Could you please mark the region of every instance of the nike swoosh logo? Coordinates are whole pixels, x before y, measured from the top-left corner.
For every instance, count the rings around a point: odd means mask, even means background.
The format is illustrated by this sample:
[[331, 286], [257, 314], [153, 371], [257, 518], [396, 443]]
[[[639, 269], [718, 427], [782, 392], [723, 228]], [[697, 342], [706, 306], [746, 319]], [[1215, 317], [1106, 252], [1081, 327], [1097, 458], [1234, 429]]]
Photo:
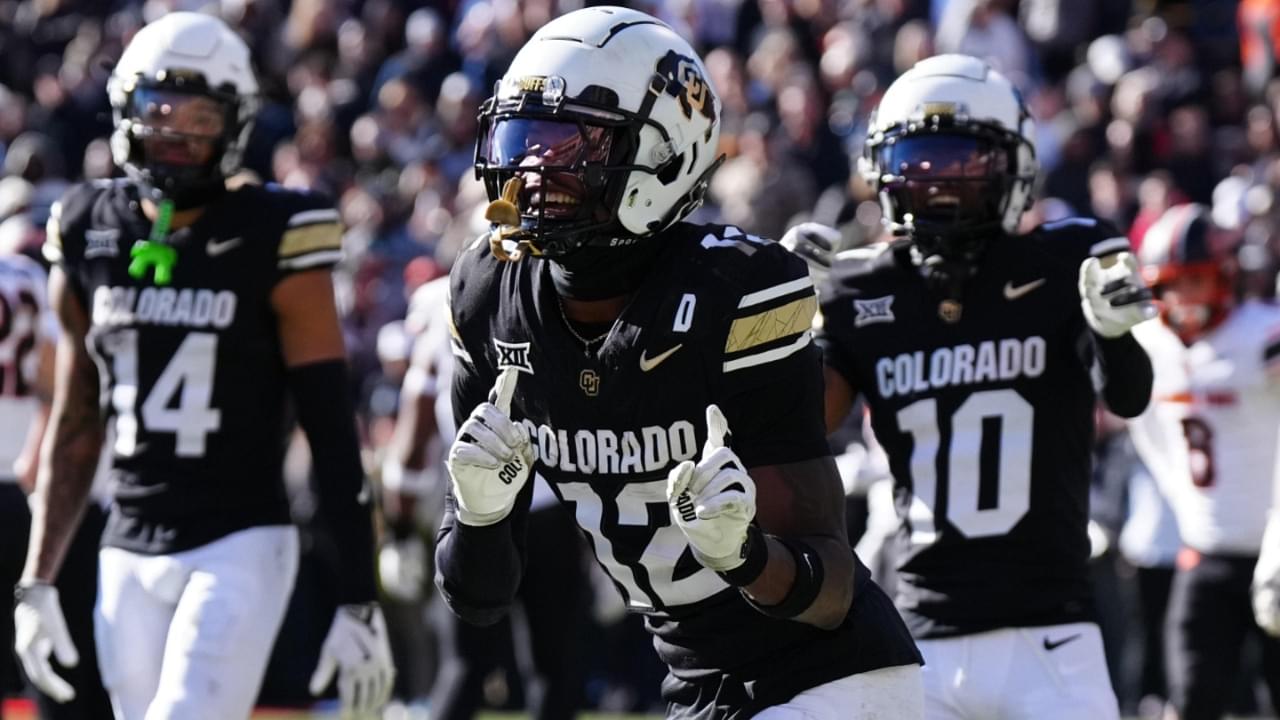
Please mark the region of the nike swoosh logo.
[[640, 367], [643, 372], [649, 372], [682, 348], [683, 344], [679, 344], [652, 358], [647, 358], [643, 350], [639, 360]]
[[1013, 301], [1020, 298], [1041, 286], [1047, 281], [1044, 277], [1022, 285], [1014, 286], [1011, 281], [1006, 283], [1003, 290], [1005, 299]]
[[1081, 637], [1081, 634], [1078, 633], [1056, 641], [1052, 641], [1046, 636], [1043, 640], [1043, 646], [1046, 651], [1052, 651]]
[[242, 237], [236, 237], [219, 241], [211, 239], [206, 243], [206, 251], [209, 256], [218, 256], [240, 245], [243, 239]]

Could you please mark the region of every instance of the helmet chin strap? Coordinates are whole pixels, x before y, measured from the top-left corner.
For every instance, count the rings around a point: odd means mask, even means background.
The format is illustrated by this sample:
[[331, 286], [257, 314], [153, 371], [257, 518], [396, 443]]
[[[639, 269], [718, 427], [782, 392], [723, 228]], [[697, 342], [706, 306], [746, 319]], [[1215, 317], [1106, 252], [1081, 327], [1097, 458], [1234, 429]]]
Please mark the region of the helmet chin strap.
[[961, 302], [965, 286], [978, 272], [982, 251], [985, 247], [985, 243], [978, 244], [967, 252], [947, 252], [948, 246], [952, 244], [940, 238], [930, 242], [913, 242], [911, 249], [911, 256], [914, 263], [920, 270], [932, 292], [944, 301]]
[[932, 255], [924, 259], [920, 265], [921, 271], [930, 289], [943, 300], [961, 301], [965, 285], [977, 272], [977, 263], [960, 261], [937, 255]]
[[651, 238], [620, 247], [608, 247], [585, 245], [564, 256], [550, 259], [550, 276], [557, 293], [563, 297], [583, 301], [601, 300], [629, 294], [641, 286], [664, 244]]

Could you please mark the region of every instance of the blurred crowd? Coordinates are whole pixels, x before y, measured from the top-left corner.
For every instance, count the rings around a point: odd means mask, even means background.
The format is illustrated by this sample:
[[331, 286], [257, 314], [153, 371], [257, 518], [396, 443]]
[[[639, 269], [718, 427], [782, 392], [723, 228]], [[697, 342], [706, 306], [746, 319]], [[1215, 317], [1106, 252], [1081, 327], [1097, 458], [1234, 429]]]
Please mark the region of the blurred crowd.
[[[692, 219], [736, 223], [759, 235], [779, 237], [795, 222], [813, 219], [839, 228], [850, 246], [876, 240], [881, 209], [855, 169], [868, 116], [892, 79], [920, 59], [939, 52], [962, 52], [987, 58], [1018, 84], [1035, 119], [1042, 178], [1028, 225], [1072, 215], [1095, 215], [1128, 229], [1135, 246], [1166, 208], [1189, 201], [1209, 204], [1218, 225], [1239, 234], [1242, 293], [1271, 299], [1280, 259], [1280, 79], [1275, 78], [1280, 39], [1280, 0], [644, 0], [628, 4], [661, 17], [695, 44], [723, 104], [722, 151], [729, 157], [712, 182], [709, 203]], [[0, 0], [0, 251], [36, 247], [51, 205], [70, 181], [114, 175], [108, 143], [111, 121], [105, 86], [111, 63], [138, 27], [168, 10], [199, 10], [216, 14], [245, 35], [254, 53], [265, 101], [244, 162], [257, 180], [318, 190], [334, 198], [347, 228], [339, 286], [370, 468], [376, 471], [392, 435], [414, 327], [404, 322], [414, 290], [446, 273], [461, 244], [483, 231], [484, 190], [471, 174], [477, 108], [531, 32], [583, 0]], [[1132, 453], [1107, 440], [1098, 477], [1100, 585], [1110, 618], [1113, 672], [1124, 710], [1135, 713], [1143, 696], [1161, 693], [1158, 672], [1144, 668], [1137, 597], [1135, 567], [1173, 563], [1158, 540], [1119, 542], [1131, 510]], [[588, 704], [640, 710], [656, 700], [656, 676], [645, 640], [620, 629], [589, 677]], [[404, 678], [406, 700], [430, 697], [431, 650], [409, 643], [400, 665], [419, 669]], [[490, 703], [518, 703], [518, 692], [488, 694]], [[620, 622], [599, 600], [595, 616], [604, 624]], [[1241, 708], [1258, 710], [1242, 688]]]

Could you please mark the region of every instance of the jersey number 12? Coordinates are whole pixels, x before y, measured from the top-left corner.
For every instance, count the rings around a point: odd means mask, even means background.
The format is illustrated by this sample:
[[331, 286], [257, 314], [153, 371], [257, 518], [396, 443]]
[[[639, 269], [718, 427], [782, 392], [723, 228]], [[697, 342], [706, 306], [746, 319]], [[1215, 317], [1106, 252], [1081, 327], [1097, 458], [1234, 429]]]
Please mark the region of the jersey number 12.
[[[938, 466], [941, 451], [947, 452], [948, 496], [944, 518], [967, 538], [996, 536], [1008, 533], [1029, 510], [1030, 498], [1032, 433], [1034, 408], [1013, 389], [978, 391], [970, 396], [952, 414], [950, 435], [944, 449], [938, 421], [936, 399], [922, 399], [903, 408], [897, 413], [898, 427], [912, 436], [914, 445], [910, 460], [910, 473], [913, 484], [912, 499], [907, 518], [911, 524], [912, 544], [932, 544], [937, 538], [935, 516], [937, 512]], [[984, 440], [997, 443], [998, 466], [994, 473], [998, 487], [994, 506], [980, 507], [980, 464]], [[998, 420], [999, 434], [993, 438], [983, 437], [995, 426], [986, 420]]]

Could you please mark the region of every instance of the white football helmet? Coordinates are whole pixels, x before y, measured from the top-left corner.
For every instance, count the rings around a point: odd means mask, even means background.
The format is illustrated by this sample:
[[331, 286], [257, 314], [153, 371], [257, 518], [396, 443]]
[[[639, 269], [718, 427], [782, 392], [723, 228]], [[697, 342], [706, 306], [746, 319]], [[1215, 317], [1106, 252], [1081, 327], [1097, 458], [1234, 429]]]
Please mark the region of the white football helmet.
[[[109, 80], [108, 89], [115, 129], [110, 142], [114, 161], [131, 177], [158, 195], [178, 202], [198, 200], [203, 193], [221, 187], [226, 177], [239, 171], [244, 148], [258, 109], [258, 85], [251, 67], [250, 52], [244, 41], [219, 18], [191, 11], [167, 14], [139, 30], [124, 51]], [[184, 156], [183, 145], [194, 142], [209, 141], [213, 149], [207, 158]]]
[[896, 234], [910, 236], [925, 256], [934, 254], [969, 263], [979, 254], [988, 236], [1001, 232], [1013, 233], [1032, 200], [1032, 188], [1038, 168], [1033, 141], [1035, 126], [1016, 87], [984, 61], [969, 55], [947, 54], [923, 59], [890, 85], [872, 117], [859, 167], [864, 177], [879, 193], [886, 221]]
[[701, 204], [711, 175], [718, 163], [720, 102], [711, 87], [703, 63], [688, 43], [667, 25], [642, 12], [619, 7], [592, 7], [568, 13], [545, 25], [526, 43], [481, 109], [475, 168], [492, 200], [498, 198], [507, 181], [518, 174], [524, 183], [517, 199], [524, 239], [535, 254], [559, 257], [584, 245], [612, 245], [620, 239], [650, 236], [684, 217]]

